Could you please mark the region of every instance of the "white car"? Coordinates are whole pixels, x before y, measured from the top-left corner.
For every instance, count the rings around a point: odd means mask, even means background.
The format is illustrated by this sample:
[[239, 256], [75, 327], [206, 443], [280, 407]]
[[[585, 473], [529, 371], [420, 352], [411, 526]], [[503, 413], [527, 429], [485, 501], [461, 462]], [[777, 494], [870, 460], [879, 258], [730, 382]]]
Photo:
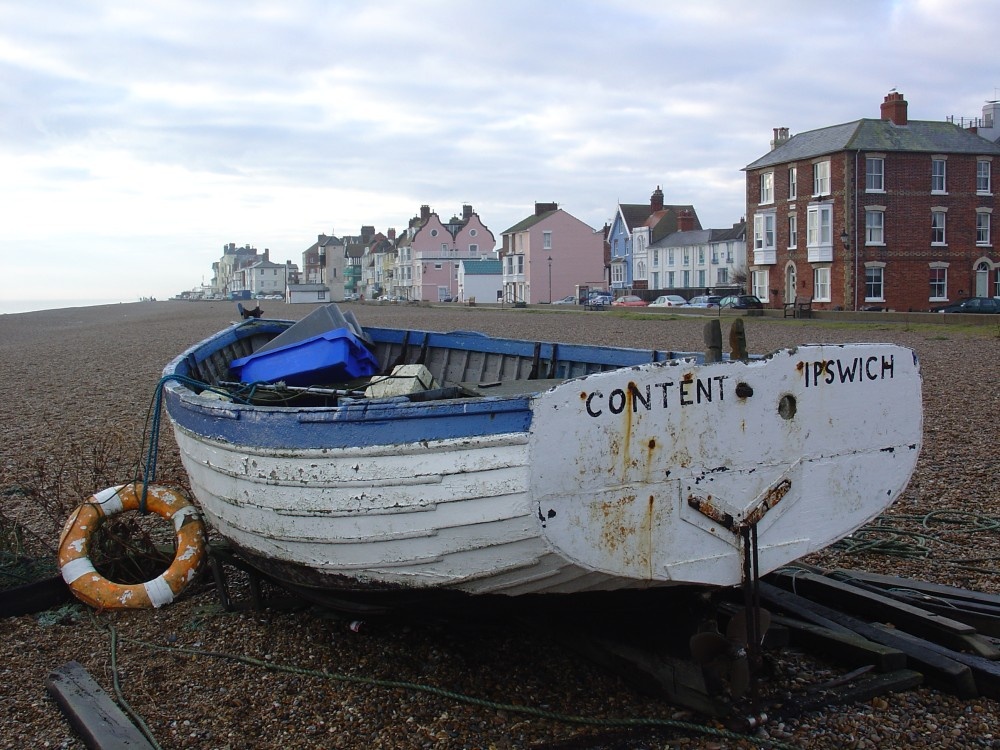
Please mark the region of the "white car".
[[648, 305], [651, 307], [677, 307], [688, 306], [687, 300], [679, 295], [661, 295]]
[[558, 300], [553, 301], [551, 304], [558, 305], [563, 305], [567, 304], [569, 305], [573, 305], [577, 304], [578, 300], [575, 296], [570, 295]]

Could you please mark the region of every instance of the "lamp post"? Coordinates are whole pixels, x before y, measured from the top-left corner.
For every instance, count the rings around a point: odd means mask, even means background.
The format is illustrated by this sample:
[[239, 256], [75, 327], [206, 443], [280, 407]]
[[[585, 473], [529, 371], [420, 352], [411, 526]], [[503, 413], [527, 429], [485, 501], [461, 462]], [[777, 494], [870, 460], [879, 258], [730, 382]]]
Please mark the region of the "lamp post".
[[550, 255], [547, 260], [548, 260], [548, 299], [550, 305], [552, 302], [552, 258]]

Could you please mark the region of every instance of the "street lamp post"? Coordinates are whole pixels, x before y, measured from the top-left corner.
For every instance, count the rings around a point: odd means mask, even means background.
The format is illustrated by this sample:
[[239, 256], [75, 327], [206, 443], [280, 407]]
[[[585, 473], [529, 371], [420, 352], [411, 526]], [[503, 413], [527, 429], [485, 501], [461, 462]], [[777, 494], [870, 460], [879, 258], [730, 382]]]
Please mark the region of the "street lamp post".
[[547, 260], [548, 260], [548, 299], [550, 305], [552, 302], [552, 258], [550, 255]]

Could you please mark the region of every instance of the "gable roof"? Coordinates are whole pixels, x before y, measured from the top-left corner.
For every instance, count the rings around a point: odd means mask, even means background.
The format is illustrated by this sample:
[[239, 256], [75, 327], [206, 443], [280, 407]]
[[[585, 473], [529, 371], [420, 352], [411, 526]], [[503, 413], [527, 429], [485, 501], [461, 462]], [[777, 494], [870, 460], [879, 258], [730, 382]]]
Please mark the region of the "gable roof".
[[648, 226], [651, 231], [651, 239], [656, 240], [677, 230], [677, 220], [683, 211], [689, 211], [699, 229], [701, 224], [693, 204], [672, 204], [664, 205], [662, 209], [654, 212], [648, 204], [619, 204], [620, 214], [630, 234], [638, 227]]
[[1000, 146], [974, 133], [948, 122], [910, 120], [906, 125], [897, 125], [889, 120], [861, 119], [856, 121], [800, 133], [745, 167], [744, 171], [817, 157], [841, 151], [876, 151], [957, 154], [1000, 154]]
[[524, 219], [506, 230], [503, 231], [502, 234], [509, 234], [524, 231], [560, 211], [561, 209], [546, 211], [539, 214], [533, 214]]
[[700, 229], [684, 231], [676, 231], [650, 244], [650, 248], [662, 248], [690, 246], [724, 241], [741, 240], [745, 238], [746, 222], [740, 222], [729, 228], [725, 229]]
[[710, 229], [710, 234], [709, 242], [715, 242], [737, 240], [741, 240], [745, 239], [746, 231], [746, 222], [742, 221], [735, 224], [729, 229]]
[[276, 263], [263, 258], [245, 267], [247, 269], [263, 269], [280, 268], [285, 267], [285, 263]]
[[698, 229], [700, 230], [676, 231], [653, 243], [648, 247], [660, 247], [658, 248], [688, 246], [702, 244], [707, 244], [710, 240], [712, 230]]

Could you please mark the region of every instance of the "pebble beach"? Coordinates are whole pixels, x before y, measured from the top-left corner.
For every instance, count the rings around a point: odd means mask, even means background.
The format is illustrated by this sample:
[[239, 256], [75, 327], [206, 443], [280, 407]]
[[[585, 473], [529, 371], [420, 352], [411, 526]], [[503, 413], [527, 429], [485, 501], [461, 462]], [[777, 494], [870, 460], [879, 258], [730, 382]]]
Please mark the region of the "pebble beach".
[[[296, 748], [474, 749], [749, 748], [1000, 748], [1000, 701], [982, 697], [963, 700], [927, 686], [767, 722], [752, 736], [738, 736], [691, 711], [643, 693], [571, 651], [557, 634], [523, 619], [428, 617], [425, 613], [364, 620], [308, 609], [224, 610], [208, 577], [172, 604], [157, 610], [96, 612], [79, 605], [0, 620], [0, 748], [86, 748], [44, 687], [50, 671], [76, 660], [112, 695], [118, 690], [161, 747], [218, 750]], [[164, 365], [181, 351], [238, 319], [235, 303], [162, 301], [0, 315], [0, 530], [17, 521], [25, 530], [24, 552], [36, 556], [53, 555], [65, 514], [97, 490], [138, 477], [154, 393]], [[914, 531], [915, 554], [907, 556], [829, 549], [807, 560], [819, 566], [861, 569], [1000, 594], [1000, 475], [996, 435], [1000, 421], [1000, 323], [975, 325], [879, 321], [877, 315], [861, 323], [745, 317], [748, 348], [757, 354], [804, 343], [893, 342], [915, 350], [923, 372], [924, 446], [911, 484], [886, 515], [900, 529]], [[361, 324], [437, 330], [472, 330], [518, 338], [691, 351], [703, 349], [704, 316], [538, 309], [350, 303]], [[791, 652], [780, 657], [773, 679], [801, 686], [830, 680], [847, 671], [808, 654]], [[185, 488], [187, 482], [164, 415], [156, 481]], [[304, 318], [315, 306], [261, 302], [267, 317]]]

